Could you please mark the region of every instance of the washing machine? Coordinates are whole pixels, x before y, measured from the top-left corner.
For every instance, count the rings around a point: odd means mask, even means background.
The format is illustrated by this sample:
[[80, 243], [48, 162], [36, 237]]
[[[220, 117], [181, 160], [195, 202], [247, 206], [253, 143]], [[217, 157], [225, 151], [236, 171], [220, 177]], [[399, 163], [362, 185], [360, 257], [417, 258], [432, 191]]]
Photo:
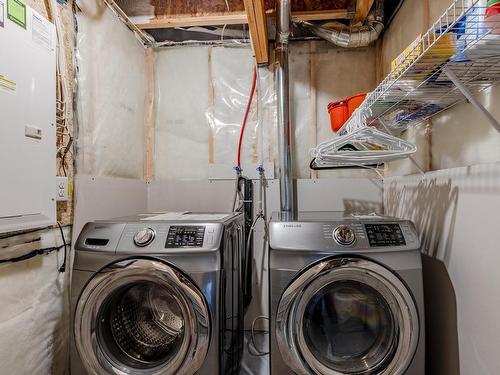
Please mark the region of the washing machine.
[[296, 221], [283, 221], [279, 214], [275, 214], [270, 225], [270, 245], [269, 262], [270, 284], [270, 325], [271, 375], [307, 374], [328, 375], [354, 374], [387, 375], [425, 375], [424, 304], [420, 245], [417, 233], [412, 222], [377, 216], [357, 216], [327, 212], [307, 213], [300, 213]]
[[86, 224], [76, 242], [71, 291], [72, 326], [71, 335], [71, 374], [76, 375], [99, 375], [112, 374], [149, 375], [236, 374], [241, 360], [243, 344], [243, 314], [242, 275], [244, 239], [243, 218], [241, 214], [167, 214], [147, 214], [111, 220], [96, 221]]

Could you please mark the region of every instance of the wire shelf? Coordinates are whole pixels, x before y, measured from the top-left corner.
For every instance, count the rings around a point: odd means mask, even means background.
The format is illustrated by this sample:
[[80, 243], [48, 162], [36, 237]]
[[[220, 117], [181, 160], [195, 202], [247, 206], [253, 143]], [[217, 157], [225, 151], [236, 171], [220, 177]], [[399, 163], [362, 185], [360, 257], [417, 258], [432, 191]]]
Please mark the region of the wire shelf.
[[[448, 77], [446, 71], [452, 71], [467, 89], [474, 94], [493, 86], [500, 80], [500, 16], [488, 9], [486, 0], [455, 0], [445, 12], [432, 26], [427, 33], [416, 40], [410, 49], [400, 58], [390, 73], [374, 91], [369, 94], [361, 106], [361, 110], [368, 110], [371, 114], [367, 122], [370, 125], [383, 125], [395, 130], [403, 131], [411, 125], [416, 125], [462, 101], [465, 99], [461, 91]], [[343, 128], [348, 132], [350, 119]]]

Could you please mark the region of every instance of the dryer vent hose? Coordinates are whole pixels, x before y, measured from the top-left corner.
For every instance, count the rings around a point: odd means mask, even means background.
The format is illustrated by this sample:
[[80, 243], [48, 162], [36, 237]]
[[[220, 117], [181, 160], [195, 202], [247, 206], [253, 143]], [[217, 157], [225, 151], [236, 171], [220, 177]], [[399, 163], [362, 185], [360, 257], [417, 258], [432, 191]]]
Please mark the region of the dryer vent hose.
[[375, 8], [370, 12], [364, 25], [360, 26], [348, 26], [339, 22], [329, 22], [321, 25], [299, 20], [293, 20], [297, 23], [312, 31], [315, 35], [332, 43], [338, 46], [346, 48], [354, 48], [365, 47], [378, 39], [384, 29], [384, 25], [383, 21], [384, 17], [383, 3], [381, 0], [377, 0]]

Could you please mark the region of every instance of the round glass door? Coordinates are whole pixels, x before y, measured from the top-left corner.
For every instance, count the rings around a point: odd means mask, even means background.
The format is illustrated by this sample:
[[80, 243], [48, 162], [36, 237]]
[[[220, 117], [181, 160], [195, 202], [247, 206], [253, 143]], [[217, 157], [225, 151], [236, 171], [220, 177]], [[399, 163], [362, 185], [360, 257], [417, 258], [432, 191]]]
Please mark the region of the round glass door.
[[116, 291], [105, 300], [98, 313], [97, 330], [99, 341], [105, 355], [115, 362], [125, 364], [130, 368], [145, 369], [151, 369], [171, 360], [177, 355], [182, 345], [184, 338], [185, 319], [180, 302], [169, 290], [162, 286], [147, 281], [132, 283]]
[[368, 368], [375, 370], [383, 366], [391, 357], [397, 337], [397, 328], [395, 324], [395, 319], [387, 302], [376, 290], [369, 286], [352, 280], [331, 283], [320, 290], [307, 304], [305, 308], [302, 328], [306, 344], [315, 358], [331, 369], [343, 373], [361, 373]]
[[418, 317], [415, 305], [406, 287], [395, 275], [379, 265], [362, 259], [345, 258], [324, 261], [305, 271], [285, 291], [279, 305], [277, 317], [277, 336], [279, 348], [285, 360], [294, 371], [300, 374], [336, 375], [347, 374], [374, 374], [395, 375], [403, 374], [413, 357], [418, 342]]
[[162, 262], [142, 259], [116, 263], [100, 273], [90, 281], [83, 292], [77, 305], [75, 316], [75, 338], [77, 349], [86, 368], [92, 374], [116, 373], [150, 375], [167, 375], [180, 373], [194, 374], [200, 367], [208, 350], [209, 332], [209, 318], [208, 309], [203, 297], [194, 284], [179, 271]]

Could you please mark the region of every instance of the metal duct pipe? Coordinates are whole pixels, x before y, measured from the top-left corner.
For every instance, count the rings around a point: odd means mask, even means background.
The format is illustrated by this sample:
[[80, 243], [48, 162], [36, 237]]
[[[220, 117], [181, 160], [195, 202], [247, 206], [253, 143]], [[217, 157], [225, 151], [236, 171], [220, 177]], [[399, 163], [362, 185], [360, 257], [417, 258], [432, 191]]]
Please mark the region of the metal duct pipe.
[[296, 21], [309, 29], [316, 35], [338, 46], [346, 48], [355, 48], [367, 46], [378, 39], [384, 28], [383, 17], [384, 17], [383, 2], [378, 0], [376, 4], [375, 10], [371, 12], [367, 18], [366, 25], [350, 27], [339, 22], [332, 22], [322, 25], [317, 25], [304, 21], [298, 20]]
[[276, 0], [276, 43], [275, 47], [276, 73], [277, 106], [278, 124], [279, 148], [280, 174], [280, 204], [281, 213], [285, 220], [292, 220], [296, 213], [295, 204], [295, 198], [292, 171], [292, 128], [290, 122], [289, 68], [289, 42], [291, 22], [291, 0]]

